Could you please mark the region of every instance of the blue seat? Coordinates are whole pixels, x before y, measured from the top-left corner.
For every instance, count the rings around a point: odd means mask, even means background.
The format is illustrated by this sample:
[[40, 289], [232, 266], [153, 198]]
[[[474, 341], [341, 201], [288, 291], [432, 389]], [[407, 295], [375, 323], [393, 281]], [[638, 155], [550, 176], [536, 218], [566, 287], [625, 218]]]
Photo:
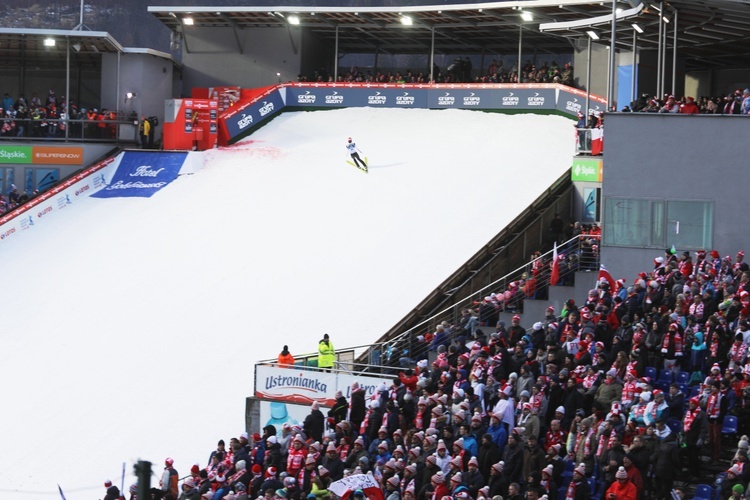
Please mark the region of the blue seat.
[[692, 386], [690, 389], [689, 397], [694, 397], [700, 394], [700, 386], [695, 385], [697, 386]]
[[646, 367], [645, 370], [645, 376], [650, 378], [652, 382], [653, 380], [654, 382], [657, 377], [657, 369], [654, 367]]
[[677, 374], [676, 378], [676, 382], [681, 385], [683, 384], [687, 385], [689, 380], [690, 374], [690, 373], [686, 371], [682, 371]]
[[673, 381], [673, 372], [669, 369], [663, 369], [665, 370], [661, 370], [658, 381], [660, 383], [665, 383], [668, 385], [672, 383]]
[[693, 497], [693, 500], [712, 500], [714, 492], [712, 486], [705, 484], [700, 484], [696, 486], [696, 491]]
[[680, 383], [679, 383], [679, 387], [681, 392], [682, 392], [687, 398], [691, 391], [691, 389], [688, 385]]
[[724, 417], [721, 433], [727, 435], [733, 435], [737, 434], [738, 430], [738, 420], [736, 416], [728, 415]]
[[565, 468], [561, 475], [563, 481], [563, 485], [567, 487], [572, 479], [574, 469], [576, 465], [574, 461], [570, 460], [566, 460], [564, 463]]
[[557, 491], [557, 500], [564, 500], [566, 496], [567, 492], [567, 487], [559, 487]]
[[595, 495], [597, 491], [597, 483], [596, 479], [592, 477], [593, 478], [588, 478], [587, 481], [589, 485], [591, 493], [591, 497]]

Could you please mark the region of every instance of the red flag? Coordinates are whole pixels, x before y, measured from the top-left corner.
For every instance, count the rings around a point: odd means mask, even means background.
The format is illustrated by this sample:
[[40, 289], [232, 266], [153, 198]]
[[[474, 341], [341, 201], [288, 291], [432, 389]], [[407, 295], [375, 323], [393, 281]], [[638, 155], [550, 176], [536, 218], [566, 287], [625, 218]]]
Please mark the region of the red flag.
[[553, 249], [552, 266], [550, 278], [550, 286], [556, 286], [559, 280], [560, 275], [559, 266], [559, 261], [556, 242], [555, 241]]
[[600, 128], [595, 128], [591, 130], [591, 155], [598, 155], [602, 153], [603, 149], [603, 130]]
[[598, 281], [605, 280], [609, 283], [610, 289], [612, 293], [616, 293], [617, 289], [616, 285], [618, 285], [614, 279], [604, 266], [600, 264], [600, 269], [598, 275]]

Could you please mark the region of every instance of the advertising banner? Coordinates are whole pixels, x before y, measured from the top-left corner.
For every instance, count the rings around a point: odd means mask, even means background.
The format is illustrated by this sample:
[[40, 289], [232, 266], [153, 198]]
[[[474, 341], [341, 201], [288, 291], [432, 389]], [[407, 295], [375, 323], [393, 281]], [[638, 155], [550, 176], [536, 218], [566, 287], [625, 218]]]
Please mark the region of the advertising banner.
[[603, 159], [575, 158], [571, 170], [571, 181], [588, 182], [602, 182]]
[[250, 104], [242, 106], [238, 108], [233, 108], [232, 112], [226, 115], [222, 118], [225, 124], [230, 138], [234, 138], [250, 127], [256, 125], [278, 113], [284, 107], [284, 103], [278, 90], [273, 92]]
[[32, 163], [37, 164], [72, 165], [83, 165], [83, 147], [55, 147], [33, 146], [32, 151]]
[[0, 148], [0, 163], [5, 164], [42, 164], [65, 165], [81, 165], [83, 162], [83, 148], [79, 147], [63, 147], [29, 146], [1, 145]]
[[[285, 423], [291, 426], [298, 425], [302, 425], [305, 419], [310, 413], [311, 409], [309, 404], [304, 405], [288, 403], [281, 401], [260, 401], [260, 418], [261, 428], [272, 424], [276, 429], [279, 436], [282, 432], [282, 428]], [[328, 413], [325, 408], [320, 407], [324, 415]]]
[[378, 385], [384, 383], [390, 387], [392, 377], [358, 376], [342, 373], [331, 373], [315, 370], [291, 367], [283, 368], [270, 365], [255, 365], [255, 397], [267, 400], [308, 405], [315, 401], [324, 406], [332, 407], [335, 402], [335, 392], [341, 390], [344, 396], [349, 398], [351, 386], [355, 381], [366, 390], [366, 397], [372, 396]]
[[175, 153], [153, 152], [126, 152], [123, 157], [109, 184], [103, 189], [91, 196], [100, 198], [119, 197], [149, 197], [176, 179], [187, 156], [184, 152]]
[[564, 112], [575, 115], [579, 112], [583, 112], [586, 116], [592, 112], [599, 113], [605, 111], [606, 107], [606, 101], [595, 95], [589, 95], [589, 108], [588, 112], [585, 111], [586, 99], [586, 92], [569, 88], [558, 90], [557, 109]]
[[315, 107], [338, 107], [353, 106], [355, 101], [354, 96], [351, 89], [309, 88], [300, 88], [288, 87], [286, 90], [287, 94], [286, 105], [294, 107], [300, 106], [304, 107], [308, 106]]
[[485, 89], [430, 89], [427, 93], [427, 107], [439, 109], [453, 108], [464, 109], [487, 109], [496, 108], [496, 91]]
[[80, 197], [85, 197], [104, 186], [104, 173], [116, 162], [115, 158], [109, 158], [69, 178], [53, 188], [34, 198], [22, 206], [0, 217], [0, 241], [33, 227], [50, 213], [63, 209], [72, 204]]
[[0, 145], [0, 163], [7, 164], [32, 164], [32, 146], [27, 146]]

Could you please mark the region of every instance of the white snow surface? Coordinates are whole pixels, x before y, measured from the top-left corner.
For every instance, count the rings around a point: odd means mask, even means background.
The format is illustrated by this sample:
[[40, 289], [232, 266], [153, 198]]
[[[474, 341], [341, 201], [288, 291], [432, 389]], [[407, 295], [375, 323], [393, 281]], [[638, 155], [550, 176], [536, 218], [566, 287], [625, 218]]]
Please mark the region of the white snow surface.
[[[182, 477], [195, 462], [204, 466], [218, 439], [228, 439], [244, 431], [245, 398], [253, 393], [253, 366], [256, 360], [275, 357], [286, 343], [293, 354], [314, 351], [323, 333], [329, 333], [336, 348], [372, 343], [513, 219], [570, 166], [574, 143], [572, 121], [558, 116], [512, 115], [455, 110], [346, 109], [282, 114], [246, 140], [231, 147], [205, 152], [206, 167], [193, 175], [182, 176], [151, 198], [87, 199], [48, 217], [43, 224], [1, 243], [5, 289], [0, 369], [4, 407], [0, 437], [0, 497], [6, 500], [59, 498], [58, 482], [69, 500], [103, 498], [105, 478], [119, 486], [123, 461], [126, 465], [125, 489], [133, 482], [133, 462], [149, 459], [158, 475], [168, 455]], [[345, 144], [350, 135], [371, 162], [368, 175], [347, 164]]]

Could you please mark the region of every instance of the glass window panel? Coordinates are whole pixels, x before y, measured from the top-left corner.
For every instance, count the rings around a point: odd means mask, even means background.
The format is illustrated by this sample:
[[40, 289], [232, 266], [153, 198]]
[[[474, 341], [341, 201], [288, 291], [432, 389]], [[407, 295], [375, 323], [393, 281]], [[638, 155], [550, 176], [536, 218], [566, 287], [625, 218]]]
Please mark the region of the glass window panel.
[[610, 245], [633, 246], [649, 246], [651, 231], [650, 200], [639, 200], [615, 198], [606, 198], [605, 203], [605, 215], [603, 229], [604, 243]]
[[652, 229], [651, 246], [664, 247], [665, 232], [664, 228], [665, 214], [664, 202], [660, 201], [652, 201]]
[[681, 201], [669, 201], [667, 205], [667, 218], [668, 244], [674, 244], [676, 248], [695, 249], [712, 248], [713, 203], [709, 202]]

